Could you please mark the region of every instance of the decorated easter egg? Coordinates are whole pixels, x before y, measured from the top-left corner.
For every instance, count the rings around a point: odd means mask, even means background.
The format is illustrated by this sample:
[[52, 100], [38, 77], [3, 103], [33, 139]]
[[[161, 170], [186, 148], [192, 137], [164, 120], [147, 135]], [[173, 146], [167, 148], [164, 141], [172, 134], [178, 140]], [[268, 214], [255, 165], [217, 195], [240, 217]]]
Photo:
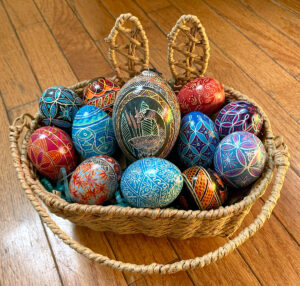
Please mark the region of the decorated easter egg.
[[102, 110], [95, 106], [87, 105], [80, 108], [75, 117], [73, 122], [72, 131], [72, 137], [76, 150], [80, 153], [83, 158], [87, 158], [98, 155], [112, 155], [115, 151], [117, 147], [112, 123], [112, 119]]
[[183, 190], [179, 197], [181, 206], [186, 209], [197, 209], [204, 210], [215, 209], [221, 206], [225, 201], [227, 197], [227, 192], [226, 188], [217, 173], [207, 168], [207, 170], [200, 166], [193, 166], [184, 171], [183, 174], [185, 176], [186, 186]]
[[165, 159], [157, 158], [144, 158], [132, 163], [125, 171], [121, 180], [121, 192], [126, 201], [132, 206], [137, 207], [145, 207], [154, 208], [165, 207], [174, 201], [181, 191], [183, 184], [183, 178], [179, 169], [173, 164]]
[[111, 117], [112, 115], [113, 105], [115, 101], [117, 93], [120, 89], [120, 87], [112, 81], [108, 79], [101, 77], [100, 78], [96, 78], [90, 81], [86, 87], [84, 88], [83, 95], [84, 99], [83, 103], [87, 105], [94, 105], [100, 108], [106, 112]]
[[195, 111], [197, 112], [192, 112], [184, 116], [181, 123], [179, 138], [178, 142], [177, 149], [179, 156], [180, 161], [187, 167], [196, 166], [194, 165], [206, 167], [211, 166], [215, 150], [219, 142], [219, 138], [217, 130], [214, 123], [209, 117], [202, 113]]
[[225, 96], [224, 89], [221, 83], [213, 78], [205, 77], [201, 77], [193, 80], [187, 83], [179, 92], [177, 97], [180, 107], [182, 114], [186, 114], [193, 111], [199, 111], [208, 115], [212, 114], [221, 108], [225, 101]]
[[65, 168], [66, 172], [69, 173], [76, 167], [76, 156], [74, 147], [71, 139], [68, 134], [64, 131], [60, 129], [55, 127], [46, 126], [38, 129], [34, 131], [30, 137], [28, 142], [27, 153], [29, 158], [32, 163], [40, 173], [54, 180], [60, 179], [60, 169]]
[[133, 161], [139, 158], [148, 157], [166, 157], [169, 153], [174, 145], [178, 135], [180, 126], [180, 112], [178, 103], [175, 95], [171, 88], [156, 72], [149, 70], [144, 70], [141, 74], [129, 80], [120, 90], [113, 109], [113, 121], [115, 133], [119, 145], [123, 152], [129, 159]]
[[249, 185], [259, 178], [264, 168], [266, 160], [266, 152], [262, 142], [258, 137], [251, 133], [242, 131], [240, 132], [235, 132], [227, 136], [221, 141], [216, 150], [214, 157], [214, 164], [215, 170], [225, 183], [237, 188], [240, 187], [245, 187]]
[[72, 201], [73, 202], [92, 205], [93, 204], [97, 205], [102, 204], [111, 199], [118, 187], [121, 176], [121, 171], [120, 166], [116, 160], [112, 158], [107, 156], [100, 155], [98, 156], [91, 157], [82, 162], [76, 169], [72, 175], [69, 185], [69, 194]]
[[250, 103], [245, 101], [238, 101], [234, 102], [231, 102], [221, 109], [215, 121], [215, 124], [218, 130], [220, 138], [222, 138], [234, 132], [239, 131], [246, 131], [258, 135], [262, 127], [263, 123], [263, 117], [257, 107]]
[[40, 98], [39, 103], [39, 111], [41, 115], [43, 123], [46, 125], [54, 125], [61, 128], [69, 128], [72, 126], [72, 122], [76, 114], [82, 103], [82, 99], [74, 92], [71, 90], [61, 86], [54, 86], [56, 87], [51, 87], [45, 90]]

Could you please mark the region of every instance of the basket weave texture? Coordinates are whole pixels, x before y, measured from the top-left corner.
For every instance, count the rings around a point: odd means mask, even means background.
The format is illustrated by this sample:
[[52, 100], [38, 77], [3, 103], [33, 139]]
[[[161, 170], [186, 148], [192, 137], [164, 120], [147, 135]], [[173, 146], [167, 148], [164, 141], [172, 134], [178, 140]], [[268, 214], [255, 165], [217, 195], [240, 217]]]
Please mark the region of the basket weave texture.
[[[240, 245], [259, 229], [270, 215], [279, 197], [285, 175], [289, 165], [289, 155], [287, 147], [279, 136], [274, 137], [268, 117], [255, 102], [239, 92], [229, 87], [224, 87], [227, 101], [245, 100], [254, 104], [261, 110], [264, 120], [262, 140], [267, 152], [267, 163], [261, 178], [253, 185], [248, 195], [241, 201], [232, 205], [208, 211], [188, 211], [172, 209], [152, 209], [111, 206], [82, 205], [74, 203], [69, 203], [59, 197], [58, 192], [48, 193], [40, 182], [34, 168], [27, 157], [27, 143], [30, 136], [40, 125], [41, 118], [39, 114], [34, 115], [24, 114], [16, 119], [10, 129], [10, 139], [12, 155], [19, 179], [27, 197], [41, 217], [44, 223], [69, 246], [90, 259], [118, 270], [145, 273], [172, 273], [183, 270], [204, 266], [221, 258]], [[201, 257], [196, 258], [165, 265], [154, 263], [150, 265], [138, 265], [116, 261], [96, 253], [74, 241], [69, 237], [57, 226], [41, 203], [42, 201], [52, 213], [69, 220], [78, 225], [85, 226], [95, 230], [122, 233], [143, 233], [150, 236], [168, 236], [182, 239], [193, 237], [230, 236], [237, 230], [255, 202], [265, 191], [271, 181], [275, 167], [277, 170], [272, 191], [261, 212], [250, 226], [241, 231], [239, 235], [215, 251]], [[169, 40], [168, 60], [173, 79], [170, 81], [175, 90], [179, 90], [185, 83], [194, 78], [204, 75], [207, 66], [209, 55], [209, 46], [205, 31], [198, 18], [191, 15], [183, 15], [178, 21], [168, 36]], [[123, 14], [117, 20], [110, 34], [106, 40], [109, 44], [109, 58], [115, 73], [113, 80], [122, 86], [126, 80], [136, 75], [143, 69], [149, 67], [149, 53], [147, 37], [138, 19], [130, 14]], [[68, 87], [80, 95], [88, 81], [84, 81]], [[180, 34], [186, 38], [186, 42], [177, 43]], [[119, 43], [121, 36], [124, 40]], [[200, 49], [200, 54], [195, 50]]]

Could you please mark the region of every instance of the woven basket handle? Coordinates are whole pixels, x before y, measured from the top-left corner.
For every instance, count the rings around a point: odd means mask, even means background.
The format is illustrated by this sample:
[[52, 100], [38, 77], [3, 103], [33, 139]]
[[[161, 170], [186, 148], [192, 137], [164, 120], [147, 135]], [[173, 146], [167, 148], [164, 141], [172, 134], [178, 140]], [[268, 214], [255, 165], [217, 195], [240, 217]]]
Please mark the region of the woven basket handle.
[[[182, 86], [192, 79], [200, 77], [204, 75], [207, 68], [209, 57], [209, 42], [205, 32], [205, 30], [197, 16], [191, 15], [182, 15], [172, 29], [168, 37], [169, 41], [168, 48], [168, 61], [171, 72], [175, 81], [175, 86]], [[200, 47], [201, 51], [197, 48]]]
[[289, 165], [289, 155], [287, 146], [283, 142], [281, 136], [275, 137], [275, 142], [276, 148], [273, 154], [274, 163], [277, 168], [277, 171], [272, 191], [268, 199], [263, 206], [261, 211], [253, 222], [247, 227], [242, 230], [235, 238], [230, 240], [224, 245], [214, 251], [204, 255], [204, 256], [186, 260], [182, 260], [171, 264], [160, 264], [154, 263], [147, 265], [138, 265], [119, 261], [108, 258], [108, 257], [94, 252], [90, 249], [73, 240], [63, 231], [59, 227], [50, 216], [41, 203], [33, 193], [31, 188], [36, 188], [35, 184], [29, 185], [22, 171], [22, 162], [26, 164], [26, 160], [22, 160], [21, 153], [18, 144], [18, 139], [24, 128], [32, 130], [35, 128], [39, 118], [38, 114], [29, 124], [26, 117], [33, 118], [27, 114], [16, 119], [10, 129], [10, 136], [11, 150], [18, 176], [27, 197], [40, 216], [42, 220], [51, 230], [55, 234], [66, 244], [89, 259], [91, 260], [120, 271], [124, 271], [147, 274], [156, 273], [164, 274], [165, 273], [173, 273], [184, 270], [193, 269], [197, 267], [202, 267], [216, 261], [228, 254], [256, 233], [270, 216], [279, 198], [285, 175]]
[[149, 53], [148, 40], [144, 30], [138, 18], [129, 14], [121, 14], [117, 19], [109, 35], [105, 40], [109, 45], [109, 59], [112, 67], [115, 72], [119, 82], [124, 83], [130, 78], [138, 74], [141, 70], [149, 67]]

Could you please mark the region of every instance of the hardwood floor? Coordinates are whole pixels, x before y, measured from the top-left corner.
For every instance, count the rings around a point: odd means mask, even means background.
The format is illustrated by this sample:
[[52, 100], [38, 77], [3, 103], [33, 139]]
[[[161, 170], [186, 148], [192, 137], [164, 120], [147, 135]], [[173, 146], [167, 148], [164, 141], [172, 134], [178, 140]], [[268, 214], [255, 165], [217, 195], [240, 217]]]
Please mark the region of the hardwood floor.
[[[0, 135], [1, 151], [0, 196], [1, 207], [0, 216], [0, 285], [180, 285], [300, 285], [300, 253], [299, 249], [300, 233], [299, 195], [300, 179], [300, 15], [299, 1], [294, 0], [188, 0], [182, 1], [112, 0], [0, 0], [0, 122], [2, 129]], [[275, 134], [282, 134], [291, 154], [291, 166], [287, 174], [280, 199], [270, 219], [260, 231], [237, 250], [223, 259], [204, 268], [168, 275], [143, 275], [118, 272], [89, 261], [65, 245], [44, 226], [26, 198], [17, 179], [9, 152], [8, 127], [15, 117], [25, 112], [36, 113], [38, 99], [43, 89], [56, 85], [69, 86], [80, 80], [113, 74], [107, 60], [107, 45], [104, 41], [119, 14], [129, 12], [139, 18], [148, 36], [150, 49], [150, 63], [164, 74], [165, 78], [170, 78], [167, 60], [167, 35], [181, 14], [193, 14], [198, 16], [205, 28], [210, 41], [211, 53], [207, 74], [255, 99], [269, 116]], [[68, 221], [52, 216], [55, 220], [71, 237], [101, 254], [123, 261], [144, 264], [155, 262], [169, 263], [202, 255], [224, 244], [227, 239], [221, 238], [179, 240], [147, 237], [143, 235], [121, 235], [97, 232], [75, 226]], [[255, 205], [243, 223], [244, 227], [250, 224], [268, 196], [269, 190]]]

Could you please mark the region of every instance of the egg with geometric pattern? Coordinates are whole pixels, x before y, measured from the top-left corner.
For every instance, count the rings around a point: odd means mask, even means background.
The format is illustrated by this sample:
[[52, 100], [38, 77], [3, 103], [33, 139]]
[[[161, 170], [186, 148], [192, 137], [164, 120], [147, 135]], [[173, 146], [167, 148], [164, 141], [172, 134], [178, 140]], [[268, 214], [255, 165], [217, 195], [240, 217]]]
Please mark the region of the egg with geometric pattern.
[[72, 122], [77, 112], [82, 104], [82, 100], [76, 93], [69, 89], [62, 86], [55, 86], [49, 88], [45, 90], [40, 98], [39, 103], [39, 111], [41, 115], [43, 124], [46, 125], [52, 125], [56, 126], [60, 128], [68, 129], [72, 126]]
[[112, 120], [106, 112], [95, 106], [91, 105], [87, 105], [80, 108], [75, 117], [73, 122], [72, 131], [72, 138], [76, 149], [84, 159], [94, 156], [101, 155], [106, 155], [110, 156], [116, 151], [117, 145], [112, 124]]
[[181, 162], [185, 167], [198, 166], [209, 167], [212, 163], [215, 150], [219, 142], [219, 138], [217, 130], [213, 121], [209, 117], [202, 113], [195, 111], [197, 112], [192, 112], [186, 115], [182, 118], [181, 125], [177, 147], [177, 151]]
[[235, 132], [227, 136], [221, 141], [216, 150], [214, 157], [214, 164], [215, 170], [224, 182], [229, 185], [236, 188], [243, 188], [248, 186], [257, 180], [263, 172], [267, 156], [264, 146], [260, 139], [252, 133], [242, 131], [240, 132]]
[[50, 126], [45, 126], [35, 130], [30, 137], [28, 142], [27, 153], [30, 160], [35, 167], [39, 172], [45, 176], [54, 180], [58, 180], [61, 176], [60, 169], [64, 167], [68, 175], [72, 170], [76, 167], [77, 159], [74, 146], [70, 137], [66, 132], [58, 128]]

